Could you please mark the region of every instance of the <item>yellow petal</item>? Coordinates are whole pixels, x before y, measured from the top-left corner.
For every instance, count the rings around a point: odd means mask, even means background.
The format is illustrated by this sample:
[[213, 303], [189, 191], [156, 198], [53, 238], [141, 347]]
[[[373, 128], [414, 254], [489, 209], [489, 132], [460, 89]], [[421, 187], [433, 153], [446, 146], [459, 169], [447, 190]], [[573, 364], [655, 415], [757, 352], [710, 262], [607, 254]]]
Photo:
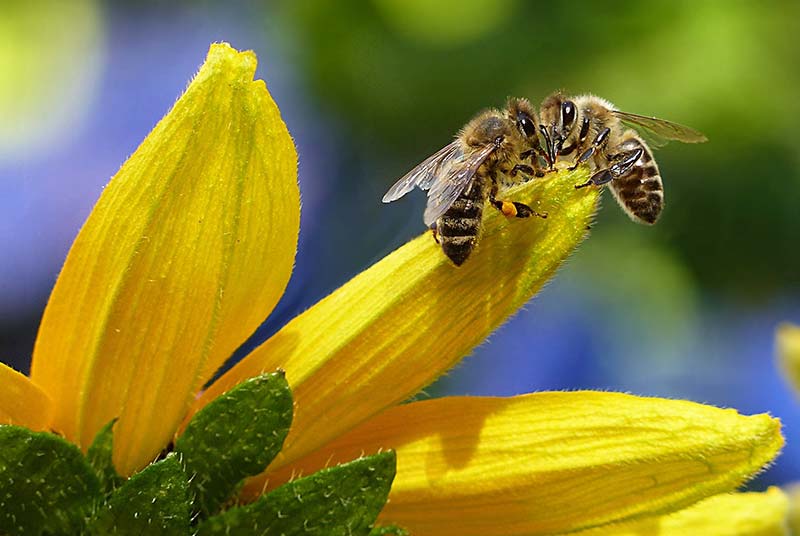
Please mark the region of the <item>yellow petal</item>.
[[790, 529], [789, 533], [795, 535], [800, 534], [800, 483], [794, 482], [785, 487], [789, 502], [788, 523]]
[[[773, 459], [782, 445], [779, 421], [766, 415], [742, 416], [735, 412], [689, 402], [598, 392], [541, 393], [509, 398], [452, 397], [408, 404], [388, 410], [311, 455], [269, 477], [269, 488], [298, 473], [308, 474], [324, 466], [383, 449], [397, 450], [397, 474], [380, 521], [406, 527], [414, 536], [527, 535], [568, 532], [632, 518], [675, 511], [716, 493], [731, 491]], [[249, 482], [246, 492], [251, 497], [264, 489], [263, 477]]]
[[481, 242], [463, 266], [454, 267], [428, 233], [408, 243], [362, 273], [291, 322], [212, 385], [197, 403], [195, 410], [240, 381], [264, 370], [285, 369], [296, 403], [294, 422], [283, 450], [271, 467], [275, 468], [313, 450], [366, 419], [416, 393], [454, 365], [535, 294], [583, 238], [597, 205], [598, 191], [592, 188], [577, 190], [573, 186], [586, 180], [585, 169], [529, 182], [508, 192], [507, 198], [528, 203], [537, 211], [548, 211], [549, 218], [507, 219], [491, 207], [486, 209]]
[[21, 374], [0, 362], [0, 405], [0, 424], [12, 424], [26, 427], [36, 431], [48, 429], [52, 418], [53, 408], [52, 402], [46, 394], [29, 380], [25, 375]]
[[776, 335], [777, 350], [779, 362], [784, 376], [795, 390], [795, 392], [800, 394], [800, 326], [788, 324], [782, 324], [778, 329]]
[[794, 482], [785, 487], [786, 492], [789, 496], [789, 512], [788, 516], [789, 530], [789, 534], [800, 534], [800, 483]]
[[638, 521], [579, 532], [576, 536], [685, 536], [689, 535], [712, 536], [788, 536], [787, 515], [789, 507], [787, 496], [778, 488], [774, 487], [762, 493], [757, 492], [724, 494], [714, 496], [673, 514], [646, 518]]
[[225, 44], [212, 45], [207, 59], [186, 92], [109, 183], [73, 245], [49, 301], [35, 346], [31, 377], [56, 400], [55, 428], [85, 448], [98, 430], [114, 417], [120, 417], [115, 427], [114, 460], [118, 470], [127, 475], [153, 458], [170, 440], [196, 392], [214, 370], [249, 336], [275, 305], [290, 277], [299, 227], [299, 193], [296, 181], [296, 151], [278, 110], [262, 81], [252, 82], [257, 60], [252, 52], [239, 53]]

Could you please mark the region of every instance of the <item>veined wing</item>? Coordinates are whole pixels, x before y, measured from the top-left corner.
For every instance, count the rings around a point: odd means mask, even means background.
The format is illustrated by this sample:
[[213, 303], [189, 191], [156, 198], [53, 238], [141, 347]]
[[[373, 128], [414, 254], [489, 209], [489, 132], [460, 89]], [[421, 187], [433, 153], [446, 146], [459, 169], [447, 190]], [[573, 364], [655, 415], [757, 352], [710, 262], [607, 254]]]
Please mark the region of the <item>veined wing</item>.
[[458, 159], [451, 160], [446, 176], [434, 182], [431, 186], [428, 195], [428, 200], [424, 216], [424, 221], [426, 225], [430, 226], [446, 212], [471, 183], [474, 176], [487, 157], [498, 147], [494, 144], [490, 144], [480, 149], [475, 150], [467, 154], [462, 154]]
[[386, 203], [397, 200], [409, 192], [416, 186], [423, 190], [428, 190], [438, 177], [444, 175], [449, 167], [449, 163], [462, 157], [460, 142], [455, 140], [422, 162], [396, 182], [386, 193], [381, 200]]
[[680, 141], [686, 143], [699, 143], [708, 141], [706, 136], [699, 131], [683, 125], [662, 119], [635, 114], [614, 110], [612, 113], [624, 122], [629, 124], [635, 128], [640, 127], [645, 129], [659, 137], [665, 140], [671, 140]]

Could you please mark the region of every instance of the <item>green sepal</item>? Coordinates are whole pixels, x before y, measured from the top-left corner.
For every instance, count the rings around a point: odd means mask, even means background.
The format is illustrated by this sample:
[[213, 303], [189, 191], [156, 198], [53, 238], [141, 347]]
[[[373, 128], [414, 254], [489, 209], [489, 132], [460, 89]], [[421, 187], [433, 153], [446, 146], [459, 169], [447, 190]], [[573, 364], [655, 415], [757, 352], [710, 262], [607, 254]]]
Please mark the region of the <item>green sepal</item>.
[[180, 454], [190, 482], [190, 489], [194, 496], [195, 510], [206, 516], [216, 513], [224, 502], [231, 497], [244, 478], [261, 473], [280, 451], [291, 424], [293, 413], [292, 395], [282, 370], [275, 373], [265, 374], [246, 380], [214, 400], [195, 415], [175, 444], [175, 451]]
[[388, 451], [323, 470], [309, 476], [283, 485], [249, 505], [233, 508], [221, 514], [208, 519], [198, 527], [197, 536], [268, 534], [287, 536], [367, 536], [375, 520], [385, 504], [396, 471], [396, 457], [394, 451]]
[[106, 494], [110, 493], [124, 482], [124, 478], [119, 475], [116, 471], [112, 461], [113, 443], [113, 426], [117, 419], [114, 419], [104, 426], [97, 434], [87, 452], [87, 458], [97, 474], [101, 488]]
[[112, 493], [106, 504], [99, 509], [90, 526], [90, 534], [97, 536], [111, 534], [123, 536], [128, 535], [185, 535], [189, 533], [191, 506], [186, 476], [176, 454], [169, 454], [165, 459], [147, 466], [140, 472], [134, 475]]
[[78, 448], [57, 435], [43, 432], [34, 432], [24, 427], [0, 425], [0, 534], [79, 534], [94, 505], [100, 498], [100, 486], [94, 471]]
[[402, 528], [398, 527], [394, 525], [388, 525], [386, 526], [381, 526], [373, 528], [370, 532], [368, 536], [410, 536], [410, 533], [406, 530]]

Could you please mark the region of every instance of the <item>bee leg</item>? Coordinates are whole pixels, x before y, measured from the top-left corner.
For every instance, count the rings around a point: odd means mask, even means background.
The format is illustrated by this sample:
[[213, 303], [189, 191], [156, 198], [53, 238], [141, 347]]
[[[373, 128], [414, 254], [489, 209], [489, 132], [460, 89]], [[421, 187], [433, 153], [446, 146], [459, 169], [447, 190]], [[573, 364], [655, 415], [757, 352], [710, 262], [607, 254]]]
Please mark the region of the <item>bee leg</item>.
[[592, 185], [597, 185], [597, 186], [605, 184], [609, 182], [615, 178], [610, 169], [611, 168], [606, 168], [597, 172], [590, 177], [586, 182], [581, 184], [575, 185], [575, 189], [580, 189]]
[[[541, 213], [537, 212], [532, 209], [527, 205], [519, 202], [510, 202], [512, 203], [516, 211], [515, 217], [520, 218], [526, 218], [532, 216], [541, 217], [539, 218], [545, 219], [549, 216], [547, 212]], [[500, 203], [510, 203], [506, 201]], [[504, 213], [506, 211], [501, 209]]]
[[639, 147], [636, 149], [614, 157], [614, 164], [611, 165], [609, 169], [612, 175], [612, 180], [625, 175], [626, 175], [640, 158], [644, 152], [643, 148]]
[[539, 213], [530, 208], [529, 206], [523, 203], [502, 200], [498, 200], [496, 196], [498, 192], [498, 186], [494, 176], [492, 179], [492, 186], [489, 195], [489, 200], [491, 204], [507, 217], [527, 218], [533, 215], [543, 218], [547, 218], [547, 213]]
[[603, 147], [607, 141], [610, 132], [610, 128], [606, 127], [598, 133], [590, 146], [579, 156], [574, 165], [569, 168], [569, 171], [574, 171], [581, 164], [589, 159]]
[[591, 145], [586, 151], [579, 156], [580, 157], [576, 160], [574, 165], [568, 168], [569, 171], [573, 171], [579, 167], [579, 165], [583, 163], [589, 159], [596, 151], [595, 146]]
[[543, 177], [547, 173], [542, 168], [539, 158], [541, 157], [546, 164], [549, 164], [549, 157], [546, 151], [537, 143], [536, 147], [532, 149], [524, 151], [519, 155], [520, 160], [524, 162], [529, 159], [531, 160], [532, 168], [532, 172], [528, 174], [537, 177]]
[[434, 222], [430, 227], [431, 233], [432, 231], [432, 236], [434, 240], [437, 244], [440, 244], [440, 241], [438, 237], [438, 232], [436, 222]]
[[496, 196], [498, 192], [498, 185], [496, 181], [496, 176], [492, 175], [492, 183], [489, 195], [489, 200], [491, 204], [507, 217], [514, 217], [518, 215], [518, 211], [514, 203], [509, 202], [496, 199]]
[[534, 169], [530, 166], [523, 164], [517, 164], [510, 170], [509, 175], [512, 177], [514, 177], [520, 172], [527, 175], [534, 175]]
[[544, 151], [544, 158], [549, 168], [549, 171], [555, 171], [555, 164], [556, 156], [553, 151], [553, 141], [548, 133], [545, 125], [540, 124], [540, 132], [545, 141], [546, 148]]
[[[548, 171], [551, 171], [553, 167], [549, 160], [549, 156], [544, 148], [538, 146], [537, 152], [538, 156], [542, 158], [548, 168]], [[537, 177], [545, 176], [546, 172], [538, 165], [536, 165], [537, 171], [536, 173]], [[538, 164], [538, 158], [533, 156], [533, 160]]]
[[490, 199], [491, 204], [507, 217], [518, 217], [522, 218], [530, 216], [531, 209], [522, 203], [518, 203], [502, 200], [497, 200], [492, 196]]
[[616, 162], [609, 167], [598, 171], [586, 182], [575, 186], [576, 190], [590, 185], [602, 185], [622, 176], [626, 175], [643, 154], [644, 150], [640, 147], [632, 151], [611, 157], [609, 159]]
[[527, 218], [531, 216], [535, 216], [546, 219], [548, 214], [546, 213], [539, 213], [530, 208], [529, 206], [523, 203], [496, 199], [494, 193], [490, 194], [490, 203], [507, 217]]

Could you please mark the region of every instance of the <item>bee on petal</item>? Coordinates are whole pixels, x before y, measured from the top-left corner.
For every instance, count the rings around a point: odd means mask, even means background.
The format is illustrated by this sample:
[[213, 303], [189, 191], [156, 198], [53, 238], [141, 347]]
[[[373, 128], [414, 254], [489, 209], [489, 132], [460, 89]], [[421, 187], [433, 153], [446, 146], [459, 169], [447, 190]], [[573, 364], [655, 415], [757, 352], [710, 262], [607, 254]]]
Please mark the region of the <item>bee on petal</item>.
[[535, 110], [527, 99], [510, 98], [504, 110], [489, 109], [478, 114], [458, 133], [455, 140], [422, 162], [399, 180], [387, 191], [382, 200], [387, 203], [397, 200], [416, 187], [429, 192], [423, 222], [434, 229], [434, 237], [440, 244], [445, 254], [457, 267], [464, 263], [476, 246], [480, 233], [483, 210], [486, 200], [508, 217], [526, 218], [533, 215], [545, 218], [547, 214], [539, 214], [523, 203], [497, 199], [498, 191], [507, 183], [545, 175], [542, 163], [548, 156], [539, 139], [538, 120]]
[[576, 187], [608, 184], [618, 203], [633, 220], [641, 223], [655, 224], [664, 206], [664, 195], [661, 174], [645, 137], [649, 138], [650, 144], [657, 147], [670, 140], [692, 143], [707, 142], [706, 136], [691, 128], [666, 120], [619, 111], [610, 102], [592, 95], [569, 97], [556, 92], [545, 99], [540, 107], [541, 127], [547, 148], [548, 160], [554, 164], [558, 159], [571, 161], [573, 170], [583, 163], [589, 164], [593, 174], [587, 182]]

